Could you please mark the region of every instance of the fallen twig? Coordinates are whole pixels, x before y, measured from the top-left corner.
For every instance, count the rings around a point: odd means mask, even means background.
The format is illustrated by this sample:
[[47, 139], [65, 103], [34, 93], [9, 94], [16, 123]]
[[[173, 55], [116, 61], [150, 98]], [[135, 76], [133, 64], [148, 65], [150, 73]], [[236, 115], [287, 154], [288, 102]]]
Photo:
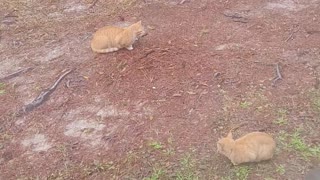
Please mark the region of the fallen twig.
[[[291, 35], [290, 33], [289, 37], [284, 41], [287, 42], [294, 37], [292, 36], [299, 31], [299, 28], [295, 29], [297, 30], [292, 30]], [[298, 27], [297, 25], [296, 27]], [[295, 28], [294, 26], [293, 28]]]
[[66, 76], [74, 70], [72, 69], [67, 71], [59, 77], [49, 89], [46, 89], [41, 92], [32, 102], [26, 105], [18, 112], [18, 116], [31, 111], [39, 106], [48, 99], [50, 95], [54, 92], [58, 85], [63, 79]]
[[180, 5], [184, 4], [187, 0], [182, 0], [179, 2], [179, 6]]
[[149, 51], [144, 54], [146, 55], [144, 55], [138, 59], [140, 59], [140, 60], [144, 58], [145, 58], [152, 53], [154, 53], [156, 51], [152, 49], [150, 50]]
[[275, 84], [277, 81], [282, 79], [282, 76], [280, 70], [279, 63], [277, 63], [276, 66], [276, 76], [273, 81], [272, 86], [275, 86]]
[[34, 68], [28, 67], [30, 68], [23, 69], [16, 72], [8, 75], [2, 78], [0, 78], [0, 82], [3, 81], [5, 81], [16, 77], [23, 73], [25, 73], [33, 69]]
[[307, 34], [311, 35], [315, 34], [320, 33], [320, 31], [318, 30], [309, 30], [311, 31], [306, 31]]
[[315, 89], [319, 89], [320, 85], [320, 79], [318, 78], [316, 78], [315, 86], [314, 84]]
[[99, 0], [94, 0], [90, 6], [89, 5], [89, 9], [93, 8]]
[[274, 64], [271, 64], [258, 61], [253, 61], [253, 63], [255, 63], [267, 66], [274, 66]]
[[231, 19], [235, 22], [248, 23], [248, 19], [246, 18], [241, 18], [237, 19]]
[[249, 124], [246, 122], [242, 122], [244, 123], [241, 123], [231, 128], [229, 132], [233, 132], [239, 128], [243, 126]]
[[236, 13], [233, 14], [223, 13], [223, 15], [230, 18], [235, 22], [248, 23], [248, 18], [246, 18]]

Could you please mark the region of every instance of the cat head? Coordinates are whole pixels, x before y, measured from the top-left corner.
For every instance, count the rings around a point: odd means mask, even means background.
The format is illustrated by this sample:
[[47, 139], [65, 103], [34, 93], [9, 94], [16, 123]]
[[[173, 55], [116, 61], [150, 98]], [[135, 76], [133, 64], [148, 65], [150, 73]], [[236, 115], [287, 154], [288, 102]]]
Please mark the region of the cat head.
[[234, 140], [232, 136], [232, 134], [230, 131], [227, 136], [227, 137], [220, 138], [218, 142], [217, 141], [217, 145], [218, 153], [220, 153], [224, 155], [229, 156], [231, 154], [233, 146], [234, 146]]
[[147, 34], [143, 26], [142, 27], [142, 23], [140, 20], [139, 22], [132, 24], [130, 27], [136, 34], [138, 38], [146, 35]]

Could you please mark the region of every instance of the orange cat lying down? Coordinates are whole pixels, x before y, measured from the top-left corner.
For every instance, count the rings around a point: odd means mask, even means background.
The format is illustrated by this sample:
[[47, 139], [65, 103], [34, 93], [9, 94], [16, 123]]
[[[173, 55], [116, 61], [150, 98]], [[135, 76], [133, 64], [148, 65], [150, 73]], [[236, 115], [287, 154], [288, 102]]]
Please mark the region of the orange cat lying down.
[[91, 49], [95, 52], [100, 53], [104, 53], [113, 52], [118, 50], [122, 48], [125, 48], [129, 50], [133, 50], [133, 43], [141, 37], [145, 35], [146, 34], [144, 28], [141, 23], [141, 21], [124, 28], [109, 26], [104, 27], [99, 29], [94, 33], [93, 38], [91, 42]]
[[242, 163], [251, 162], [257, 162], [265, 160], [268, 160], [272, 158], [276, 147], [276, 143], [271, 136], [265, 133], [261, 132], [253, 132], [246, 135], [238, 139], [234, 140], [230, 131], [227, 137], [220, 139], [217, 144], [218, 152], [224, 155], [229, 158], [234, 165], [237, 165]]

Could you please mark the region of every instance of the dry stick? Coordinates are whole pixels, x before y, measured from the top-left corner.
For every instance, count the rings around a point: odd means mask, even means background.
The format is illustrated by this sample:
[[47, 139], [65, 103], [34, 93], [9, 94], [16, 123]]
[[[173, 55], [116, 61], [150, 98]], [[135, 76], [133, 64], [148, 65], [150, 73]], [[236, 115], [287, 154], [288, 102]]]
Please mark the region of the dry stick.
[[63, 79], [66, 76], [74, 70], [72, 69], [67, 71], [58, 78], [52, 86], [48, 89], [43, 90], [32, 102], [26, 105], [18, 112], [18, 116], [31, 111], [39, 106], [48, 99], [50, 95], [54, 92], [58, 85]]
[[307, 31], [306, 33], [312, 35], [318, 33], [320, 33], [320, 31], [314, 30], [309, 30], [311, 31]]
[[298, 29], [294, 31], [293, 30], [289, 37], [284, 41], [287, 42], [291, 39], [292, 39], [293, 35], [299, 31], [299, 29]]
[[319, 89], [320, 85], [320, 79], [318, 78], [316, 78], [315, 86], [314, 84], [315, 89]]
[[146, 54], [139, 58], [140, 60], [147, 57], [149, 55], [155, 52], [156, 51], [152, 49], [147, 52], [146, 53]]
[[181, 0], [179, 4], [181, 5], [187, 1], [188, 0]]
[[241, 15], [235, 14], [229, 14], [231, 15], [224, 13], [222, 13], [223, 15], [230, 18], [235, 22], [248, 23], [248, 18], [242, 17]]
[[95, 6], [96, 4], [99, 0], [94, 0], [93, 2], [89, 7], [89, 9]]
[[5, 81], [16, 77], [23, 73], [29, 72], [27, 71], [34, 69], [30, 67], [29, 68], [20, 70], [14, 73], [8, 75], [2, 78], [0, 78], [0, 81]]
[[236, 126], [231, 128], [229, 132], [235, 131], [236, 130], [241, 127], [245, 125], [247, 125], [247, 123], [245, 122], [241, 123], [240, 124]]
[[272, 86], [275, 86], [275, 84], [277, 81], [282, 79], [282, 74], [281, 76], [279, 64], [278, 62], [276, 65], [276, 76], [273, 81]]
[[237, 19], [233, 19], [234, 23], [235, 22], [248, 23], [248, 19], [246, 18], [241, 18]]

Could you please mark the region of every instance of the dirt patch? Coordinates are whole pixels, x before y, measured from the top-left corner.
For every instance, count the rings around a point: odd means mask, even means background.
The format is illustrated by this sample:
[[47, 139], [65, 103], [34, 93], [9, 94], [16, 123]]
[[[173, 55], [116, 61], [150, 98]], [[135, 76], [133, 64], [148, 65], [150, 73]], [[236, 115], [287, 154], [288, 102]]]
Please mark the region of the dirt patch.
[[32, 149], [32, 151], [37, 151], [35, 152], [42, 151], [46, 151], [51, 148], [51, 145], [47, 142], [47, 138], [42, 134], [37, 134], [29, 138], [22, 141], [22, 145], [26, 147], [28, 147]]
[[[32, 68], [14, 78], [6, 78], [0, 82], [0, 157], [1, 179], [173, 179], [302, 179], [308, 170], [319, 165], [319, 128], [320, 114], [319, 69], [320, 65], [319, 0], [294, 1], [290, 0], [256, 1], [182, 1], [147, 1], [126, 0], [102, 2], [70, 1], [15, 2], [5, 1], [0, 8], [1, 21], [0, 48], [0, 79], [23, 69]], [[236, 138], [251, 131], [264, 131], [274, 136], [278, 146], [275, 158], [268, 162], [233, 167], [230, 161], [216, 152], [216, 143], [219, 137], [224, 136], [230, 128], [242, 123], [248, 124], [235, 132]], [[95, 54], [91, 52], [89, 44], [92, 34], [97, 28], [112, 24], [122, 26], [141, 20], [149, 33], [135, 44], [133, 51], [122, 50], [109, 54]], [[74, 69], [42, 105], [31, 112], [20, 117], [16, 116], [17, 110], [30, 102], [43, 90], [50, 87], [65, 69]], [[283, 77], [273, 84], [276, 73], [276, 63]]]

